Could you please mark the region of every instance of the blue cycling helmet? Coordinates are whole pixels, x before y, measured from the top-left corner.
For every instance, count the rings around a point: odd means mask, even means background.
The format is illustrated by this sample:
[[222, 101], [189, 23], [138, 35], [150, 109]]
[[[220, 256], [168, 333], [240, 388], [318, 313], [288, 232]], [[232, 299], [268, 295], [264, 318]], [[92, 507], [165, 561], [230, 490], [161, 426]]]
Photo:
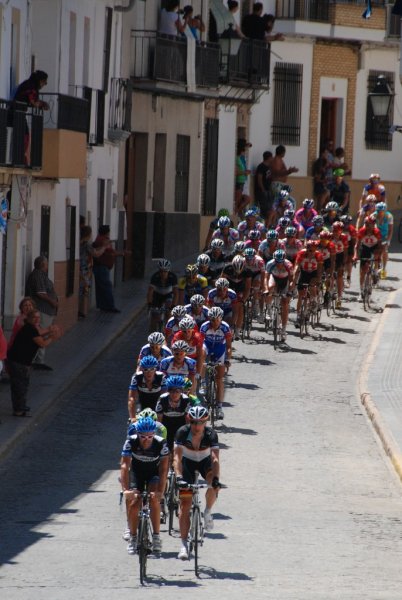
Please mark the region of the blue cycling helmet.
[[287, 226], [285, 230], [285, 235], [288, 237], [296, 237], [297, 233], [297, 231], [296, 227], [292, 226]]
[[146, 418], [141, 418], [137, 421], [136, 426], [136, 430], [138, 434], [154, 433], [156, 430], [157, 426], [155, 421], [150, 417], [144, 417]]
[[277, 231], [273, 229], [270, 230], [269, 229], [266, 235], [267, 240], [273, 241], [278, 239], [279, 235]]
[[260, 215], [260, 208], [256, 205], [252, 205], [249, 210], [255, 211], [254, 212], [256, 216]]
[[158, 365], [158, 360], [154, 357], [155, 356], [150, 355], [143, 357], [140, 361], [140, 367], [143, 369], [157, 369]]
[[375, 207], [377, 211], [386, 211], [387, 209], [387, 204], [384, 202], [380, 202], [376, 203]]
[[248, 209], [245, 213], [245, 218], [254, 217], [258, 216], [257, 215], [255, 210], [253, 209]]
[[277, 249], [273, 254], [274, 261], [280, 263], [284, 262], [286, 255], [284, 250], [280, 249]]
[[184, 388], [186, 383], [184, 377], [180, 375], [170, 375], [166, 380], [166, 385], [168, 389], [177, 388], [182, 389]]
[[289, 195], [289, 191], [286, 189], [282, 189], [280, 192], [280, 196], [281, 200], [287, 199]]
[[230, 227], [230, 218], [226, 216], [223, 216], [219, 218], [218, 222], [218, 226], [219, 228], [223, 228]]

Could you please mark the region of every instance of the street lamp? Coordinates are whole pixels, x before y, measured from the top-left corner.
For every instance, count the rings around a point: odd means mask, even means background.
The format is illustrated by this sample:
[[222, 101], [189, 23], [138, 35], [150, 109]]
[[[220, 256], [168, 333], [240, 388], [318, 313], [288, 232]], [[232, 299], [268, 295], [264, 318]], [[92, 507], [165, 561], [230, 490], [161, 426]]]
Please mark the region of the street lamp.
[[375, 84], [373, 91], [368, 94], [368, 96], [371, 106], [374, 118], [383, 119], [388, 117], [391, 101], [394, 95], [388, 84], [386, 77], [383, 75], [379, 75]]

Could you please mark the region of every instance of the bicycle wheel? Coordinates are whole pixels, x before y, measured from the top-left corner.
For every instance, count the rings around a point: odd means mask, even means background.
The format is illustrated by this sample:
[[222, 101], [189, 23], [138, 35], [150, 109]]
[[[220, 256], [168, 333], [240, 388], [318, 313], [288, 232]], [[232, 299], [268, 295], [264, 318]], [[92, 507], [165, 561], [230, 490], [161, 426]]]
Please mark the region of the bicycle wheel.
[[365, 311], [369, 311], [371, 305], [372, 283], [371, 273], [369, 271], [365, 276], [363, 287], [363, 303], [364, 309]]
[[148, 550], [148, 539], [147, 522], [145, 518], [146, 517], [142, 517], [139, 524], [138, 531], [138, 550], [140, 569], [140, 581], [143, 586], [146, 579], [146, 573]]
[[192, 536], [193, 540], [194, 562], [195, 573], [196, 577], [199, 577], [199, 570], [198, 559], [199, 555], [200, 535], [200, 512], [198, 507], [194, 507], [193, 510], [192, 521], [193, 519], [193, 529]]
[[172, 533], [174, 516], [177, 509], [176, 487], [175, 484], [175, 477], [174, 473], [169, 477], [168, 484], [167, 496], [168, 518], [168, 532], [170, 536]]
[[272, 326], [274, 345], [274, 349], [276, 349], [279, 344], [280, 324], [279, 313], [276, 307], [274, 307], [273, 312], [273, 319]]
[[208, 379], [206, 399], [210, 414], [210, 420], [212, 429], [215, 423], [216, 415], [216, 390], [215, 379], [213, 374], [209, 374]]
[[264, 329], [266, 333], [269, 331], [270, 323], [269, 318], [269, 314], [270, 314], [267, 306], [265, 306], [264, 313]]

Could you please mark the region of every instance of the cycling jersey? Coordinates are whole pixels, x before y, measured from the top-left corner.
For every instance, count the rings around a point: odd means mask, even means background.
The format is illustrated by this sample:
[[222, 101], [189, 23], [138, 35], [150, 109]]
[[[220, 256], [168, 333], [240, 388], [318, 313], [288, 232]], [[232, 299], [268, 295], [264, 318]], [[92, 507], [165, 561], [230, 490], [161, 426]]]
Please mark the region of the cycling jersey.
[[278, 263], [273, 259], [266, 263], [265, 269], [268, 274], [273, 276], [276, 279], [285, 279], [290, 277], [293, 273], [293, 265], [289, 260], [285, 259], [283, 263]]
[[155, 409], [159, 418], [162, 418], [162, 422], [167, 430], [167, 443], [170, 450], [172, 450], [175, 434], [179, 428], [186, 424], [186, 417], [188, 410], [191, 406], [191, 400], [187, 395], [181, 394], [178, 402], [173, 405], [171, 401], [169, 393], [161, 395]]
[[302, 226], [305, 231], [309, 228], [313, 226], [313, 222], [312, 219], [317, 215], [317, 211], [314, 209], [306, 209], [302, 207], [296, 211], [295, 216], [295, 220], [298, 224]]
[[376, 196], [378, 202], [379, 201], [384, 200], [386, 194], [385, 189], [385, 187], [381, 184], [373, 184], [369, 183], [364, 186], [362, 194], [363, 199], [364, 198], [368, 197], [367, 196], [372, 194]]
[[343, 233], [338, 237], [334, 237], [332, 241], [335, 247], [336, 253], [337, 254], [343, 253], [347, 248], [348, 246], [348, 240], [347, 236]]
[[320, 233], [323, 229], [323, 227], [310, 226], [306, 231], [305, 236], [306, 241], [307, 240], [312, 240], [314, 241], [319, 239], [319, 235]]
[[222, 273], [222, 277], [228, 279], [231, 289], [237, 293], [235, 294], [240, 294], [244, 292], [246, 280], [252, 277], [252, 273], [246, 268], [240, 273], [238, 273], [234, 270], [233, 265], [230, 264], [225, 266]]
[[[155, 357], [158, 361], [158, 369], [160, 366], [160, 364], [163, 359], [167, 357], [172, 355], [171, 351], [166, 345], [162, 345], [159, 357]], [[154, 356], [152, 353], [150, 344], [147, 344], [142, 347], [140, 351], [138, 360], [141, 360], [143, 357], [148, 356]]]
[[374, 227], [372, 232], [368, 232], [365, 225], [358, 230], [357, 235], [358, 240], [360, 240], [362, 246], [365, 246], [369, 248], [374, 248], [378, 243], [381, 239], [381, 235], [380, 230], [376, 227]]
[[230, 228], [227, 237], [222, 233], [220, 229], [216, 230], [213, 235], [213, 239], [220, 239], [224, 241], [224, 247], [223, 252], [225, 255], [233, 252], [234, 245], [239, 239], [239, 233], [235, 228]]
[[192, 359], [186, 356], [185, 356], [182, 364], [178, 365], [174, 363], [175, 356], [172, 356], [165, 359], [161, 362], [161, 370], [164, 374], [168, 376], [173, 375], [181, 375], [184, 377], [195, 374], [196, 362]]
[[383, 242], [388, 239], [389, 231], [390, 226], [394, 223], [393, 215], [388, 211], [384, 212], [382, 219], [379, 216], [378, 210], [373, 213], [376, 217], [376, 223], [377, 227], [380, 231]]
[[330, 242], [324, 246], [320, 245], [318, 246], [318, 250], [322, 255], [322, 256], [324, 263], [325, 268], [329, 268], [330, 264], [327, 263], [328, 259], [329, 261], [331, 257], [332, 256], [336, 254], [336, 250], [335, 245], [332, 243], [334, 242]]
[[190, 340], [185, 339], [184, 332], [178, 331], [174, 336], [172, 340], [172, 345], [179, 340], [184, 340], [188, 345], [190, 349], [187, 353], [188, 358], [197, 359], [197, 349], [202, 348], [203, 344], [203, 339], [199, 332], [194, 330], [190, 339]]
[[166, 280], [163, 280], [159, 271], [152, 275], [150, 282], [150, 286], [152, 286], [156, 294], [163, 296], [168, 296], [173, 294], [173, 288], [178, 286], [177, 276], [171, 272], [168, 273]]
[[250, 271], [254, 279], [256, 276], [261, 274], [264, 270], [264, 260], [259, 256], [254, 256], [252, 260], [247, 260], [246, 258], [246, 269]]
[[208, 321], [202, 325], [200, 331], [204, 338], [204, 344], [207, 351], [208, 355], [213, 355], [217, 358], [221, 358], [225, 354], [227, 342], [231, 340], [231, 333], [229, 325], [224, 320], [216, 330], [212, 328], [210, 321]]
[[349, 246], [350, 246], [352, 242], [356, 239], [357, 235], [357, 233], [356, 228], [352, 225], [350, 224], [346, 226], [344, 230], [344, 234], [347, 237]]
[[237, 228], [238, 230], [240, 239], [244, 240], [248, 239], [248, 234], [249, 236], [250, 231], [255, 230], [260, 231], [262, 238], [262, 234], [266, 232], [266, 228], [264, 224], [260, 221], [256, 221], [253, 226], [249, 226], [249, 225], [246, 220], [240, 222]]
[[208, 318], [208, 310], [209, 310], [207, 306], [202, 306], [201, 311], [199, 314], [195, 314], [193, 310], [193, 308], [191, 304], [186, 304], [185, 307], [188, 314], [189, 315], [195, 320], [198, 330], [204, 321], [205, 322]]
[[299, 265], [301, 270], [308, 273], [311, 273], [317, 270], [319, 263], [320, 265], [323, 261], [321, 252], [316, 250], [312, 255], [307, 255], [307, 249], [303, 249], [296, 255], [296, 265]]
[[218, 435], [215, 430], [208, 426], [206, 426], [198, 449], [193, 448], [192, 440], [191, 425], [188, 424], [181, 427], [177, 432], [175, 438], [175, 446], [179, 446], [183, 448], [183, 459], [187, 459], [192, 461], [199, 462], [210, 456], [211, 449], [219, 449]]
[[211, 249], [205, 252], [210, 257], [211, 261], [209, 267], [210, 271], [213, 273], [215, 277], [222, 272], [223, 267], [224, 269], [225, 263], [225, 258], [222, 252], [219, 253], [219, 256], [216, 256], [215, 251], [216, 250]]
[[208, 288], [208, 282], [207, 278], [199, 274], [198, 273], [194, 281], [189, 281], [186, 276], [180, 278], [178, 284], [179, 290], [184, 290], [184, 303], [188, 303], [191, 297], [196, 294], [200, 294], [203, 295], [203, 291]]
[[136, 471], [136, 469], [158, 471], [160, 460], [169, 454], [169, 450], [165, 441], [162, 437], [155, 435], [149, 448], [145, 449], [140, 445], [139, 436], [137, 434], [130, 436], [125, 442], [121, 454], [124, 457], [129, 457], [132, 459], [131, 466], [132, 471]]
[[229, 288], [226, 295], [223, 297], [218, 294], [218, 288], [213, 288], [208, 295], [208, 303], [212, 306], [218, 306], [223, 310], [225, 315], [226, 315], [232, 312], [233, 303], [235, 305], [237, 298], [237, 294], [233, 290]]
[[273, 256], [274, 251], [279, 248], [278, 247], [278, 240], [273, 241], [264, 240], [264, 241], [260, 243], [258, 250], [259, 253], [264, 259], [266, 261], [270, 260]]
[[292, 262], [294, 262], [297, 254], [303, 247], [303, 243], [300, 239], [294, 238], [284, 238], [278, 241], [278, 248], [284, 250], [286, 254], [286, 258]]
[[138, 392], [138, 398], [142, 409], [147, 408], [154, 410], [160, 394], [166, 390], [164, 374], [160, 371], [156, 371], [150, 387], [149, 389], [144, 377], [144, 373], [141, 371], [133, 374], [129, 387], [129, 390]]

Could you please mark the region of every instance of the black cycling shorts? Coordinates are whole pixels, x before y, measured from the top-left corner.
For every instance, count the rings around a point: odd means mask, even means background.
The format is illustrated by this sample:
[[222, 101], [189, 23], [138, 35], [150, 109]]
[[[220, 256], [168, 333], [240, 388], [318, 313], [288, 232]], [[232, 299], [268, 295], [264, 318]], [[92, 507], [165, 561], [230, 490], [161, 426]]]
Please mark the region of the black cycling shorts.
[[207, 475], [212, 469], [211, 457], [209, 456], [199, 462], [194, 461], [190, 459], [183, 457], [182, 461], [183, 471], [183, 479], [188, 483], [195, 483], [195, 473], [198, 471], [203, 478], [206, 479]]
[[310, 272], [304, 271], [302, 270], [300, 274], [299, 280], [297, 286], [298, 290], [302, 290], [304, 284], [310, 284], [312, 280], [317, 279], [317, 270]]
[[135, 489], [141, 492], [145, 490], [145, 484], [149, 485], [155, 483], [159, 483], [159, 468], [152, 468], [150, 469], [141, 469], [131, 470], [130, 483], [131, 489]]
[[344, 252], [340, 252], [342, 253], [337, 253], [336, 255], [335, 270], [342, 268], [344, 265]]

